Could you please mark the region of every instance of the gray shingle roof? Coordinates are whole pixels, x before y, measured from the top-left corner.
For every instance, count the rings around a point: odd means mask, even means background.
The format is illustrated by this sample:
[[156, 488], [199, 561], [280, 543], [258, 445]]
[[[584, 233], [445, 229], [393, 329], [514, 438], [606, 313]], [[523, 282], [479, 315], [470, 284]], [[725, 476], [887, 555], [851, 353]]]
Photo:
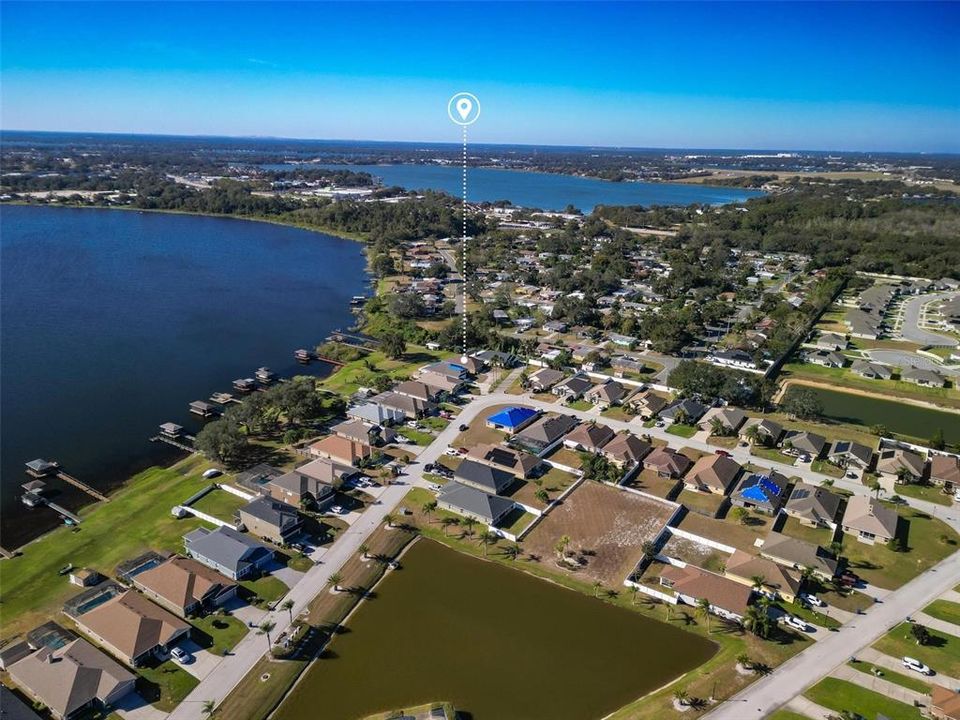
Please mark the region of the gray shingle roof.
[[438, 502], [442, 503], [466, 513], [483, 519], [491, 525], [513, 508], [514, 504], [511, 500], [486, 493], [471, 487], [455, 482], [446, 484], [438, 497]]

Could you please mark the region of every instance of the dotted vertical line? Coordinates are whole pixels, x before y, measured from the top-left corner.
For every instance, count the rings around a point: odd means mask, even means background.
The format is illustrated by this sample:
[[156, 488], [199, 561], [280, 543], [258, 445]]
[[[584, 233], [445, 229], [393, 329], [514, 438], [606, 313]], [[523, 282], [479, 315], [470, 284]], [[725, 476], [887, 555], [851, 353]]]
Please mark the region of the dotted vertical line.
[[461, 255], [462, 305], [462, 353], [465, 358], [467, 351], [467, 127], [465, 124], [462, 128], [462, 224]]

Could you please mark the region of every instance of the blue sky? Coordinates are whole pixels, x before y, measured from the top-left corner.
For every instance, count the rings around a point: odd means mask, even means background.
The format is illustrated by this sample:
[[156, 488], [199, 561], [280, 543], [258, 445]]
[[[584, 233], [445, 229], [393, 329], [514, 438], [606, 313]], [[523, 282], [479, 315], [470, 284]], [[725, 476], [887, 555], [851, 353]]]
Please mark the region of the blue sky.
[[455, 91], [468, 90], [479, 96], [484, 113], [469, 135], [474, 141], [628, 146], [935, 151], [960, 152], [960, 3], [588, 3], [271, 3], [0, 3], [2, 128], [431, 141], [457, 141], [459, 130], [446, 117], [446, 101]]

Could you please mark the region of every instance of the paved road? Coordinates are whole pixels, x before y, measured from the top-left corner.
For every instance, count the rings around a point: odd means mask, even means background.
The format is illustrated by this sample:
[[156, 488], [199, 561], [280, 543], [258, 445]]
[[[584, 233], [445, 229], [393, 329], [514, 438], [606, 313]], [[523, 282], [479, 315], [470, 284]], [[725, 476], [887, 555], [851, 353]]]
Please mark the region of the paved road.
[[926, 370], [931, 370], [945, 375], [954, 376], [960, 375], [960, 368], [954, 369], [936, 362], [929, 358], [910, 352], [899, 350], [887, 350], [878, 349], [870, 350], [865, 353], [870, 359], [897, 367], [906, 368], [911, 366]]
[[959, 343], [956, 339], [920, 328], [919, 323], [923, 306], [932, 301], [939, 299], [947, 299], [953, 297], [956, 293], [940, 293], [915, 296], [904, 301], [902, 311], [902, 319], [901, 334], [904, 339], [924, 345], [947, 346], [955, 346]]

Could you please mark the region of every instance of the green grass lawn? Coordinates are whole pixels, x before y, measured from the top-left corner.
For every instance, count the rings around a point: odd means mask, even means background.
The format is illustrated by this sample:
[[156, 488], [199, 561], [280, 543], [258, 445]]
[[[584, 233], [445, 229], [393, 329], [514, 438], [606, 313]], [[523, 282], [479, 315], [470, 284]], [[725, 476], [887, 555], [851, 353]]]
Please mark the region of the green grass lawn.
[[263, 601], [270, 602], [278, 599], [287, 593], [288, 587], [279, 579], [271, 575], [265, 575], [255, 580], [244, 580], [240, 582], [240, 585], [258, 597]]
[[[879, 677], [890, 682], [901, 686], [919, 693], [926, 694], [930, 693], [930, 685], [922, 681], [916, 676], [910, 676], [881, 667], [877, 669], [882, 673]], [[851, 667], [868, 675], [874, 676], [872, 669], [874, 666], [867, 662], [861, 661], [853, 661], [846, 663]]]
[[912, 483], [910, 484], [900, 484], [896, 486], [896, 493], [902, 496], [926, 501], [950, 507], [953, 503], [951, 496], [942, 492], [941, 488], [927, 484]]
[[780, 530], [781, 533], [788, 535], [797, 539], [819, 545], [825, 548], [829, 546], [834, 536], [834, 531], [828, 528], [813, 527], [800, 523], [798, 519], [794, 517], [786, 517]]
[[213, 516], [229, 523], [233, 522], [237, 510], [249, 502], [245, 499], [221, 489], [214, 489], [192, 504], [191, 507], [199, 511]]
[[918, 646], [910, 631], [910, 622], [900, 624], [875, 643], [874, 647], [882, 652], [897, 658], [907, 656], [915, 658], [926, 664], [935, 671], [951, 677], [960, 677], [960, 638], [929, 629], [931, 640], [927, 645]]
[[214, 654], [223, 655], [225, 651], [232, 649], [248, 632], [247, 625], [233, 616], [212, 614], [201, 618], [192, 619], [191, 623], [199, 631], [193, 634], [194, 640]]
[[847, 711], [855, 712], [867, 718], [875, 718], [881, 713], [891, 720], [919, 720], [923, 717], [918, 709], [849, 682], [828, 677], [807, 690], [803, 696], [824, 707], [839, 712]]
[[840, 627], [841, 623], [836, 620], [813, 609], [805, 607], [797, 603], [789, 603], [783, 602], [781, 605], [785, 611], [802, 619], [809, 623], [828, 629]]
[[626, 422], [630, 421], [635, 417], [620, 406], [612, 406], [600, 414], [603, 416]]
[[512, 535], [516, 536], [530, 524], [536, 518], [533, 514], [525, 511], [519, 510], [510, 513], [503, 519], [498, 527]]
[[146, 667], [138, 668], [139, 679], [137, 683], [137, 688], [141, 695], [156, 708], [165, 712], [170, 712], [199, 684], [199, 680], [172, 661], [167, 661], [153, 668]]
[[591, 403], [585, 400], [577, 400], [566, 404], [571, 408], [576, 410], [585, 411], [590, 410], [593, 406]]
[[815, 472], [830, 476], [830, 477], [839, 478], [843, 477], [844, 473], [843, 469], [823, 460], [814, 460], [811, 464], [811, 470]]
[[401, 360], [390, 360], [380, 351], [368, 353], [365, 357], [346, 364], [320, 383], [322, 387], [332, 392], [347, 396], [356, 392], [368, 379], [372, 374], [366, 363], [372, 363], [376, 371], [386, 373], [393, 379], [407, 379], [423, 365], [443, 359], [455, 357], [453, 353], [432, 351], [423, 346], [409, 345]]
[[425, 417], [419, 422], [428, 428], [438, 431], [440, 431], [447, 427], [450, 421], [439, 417]]
[[908, 550], [904, 552], [895, 552], [884, 543], [869, 545], [858, 542], [855, 538], [845, 536], [843, 554], [849, 561], [851, 568], [867, 582], [888, 589], [896, 589], [955, 551], [960, 537], [946, 524], [918, 510], [905, 506], [898, 506], [897, 511], [901, 517], [898, 533], [905, 537]]
[[778, 449], [762, 447], [758, 445], [753, 445], [750, 450], [751, 455], [772, 461], [788, 465], [794, 465], [796, 461], [795, 457], [783, 454]]
[[412, 441], [419, 446], [427, 446], [433, 441], [434, 436], [426, 432], [404, 427], [397, 427], [396, 430], [398, 434]]
[[170, 513], [170, 508], [209, 484], [199, 475], [212, 465], [193, 455], [170, 469], [151, 468], [137, 475], [111, 496], [111, 500], [90, 505], [79, 512], [82, 522], [76, 532], [62, 526], [24, 548], [22, 556], [3, 561], [2, 614], [3, 636], [8, 637], [38, 625], [57, 613], [65, 600], [80, 591], [57, 571], [69, 562], [78, 567], [91, 567], [111, 577], [118, 564], [148, 550], [183, 551], [182, 536], [196, 528], [210, 525], [193, 517], [177, 520]]
[[678, 423], [672, 423], [666, 430], [667, 433], [684, 438], [689, 438], [696, 434], [700, 430], [697, 426]]
[[923, 612], [937, 619], [960, 626], [960, 603], [953, 602], [948, 600], [938, 599], [925, 608]]

